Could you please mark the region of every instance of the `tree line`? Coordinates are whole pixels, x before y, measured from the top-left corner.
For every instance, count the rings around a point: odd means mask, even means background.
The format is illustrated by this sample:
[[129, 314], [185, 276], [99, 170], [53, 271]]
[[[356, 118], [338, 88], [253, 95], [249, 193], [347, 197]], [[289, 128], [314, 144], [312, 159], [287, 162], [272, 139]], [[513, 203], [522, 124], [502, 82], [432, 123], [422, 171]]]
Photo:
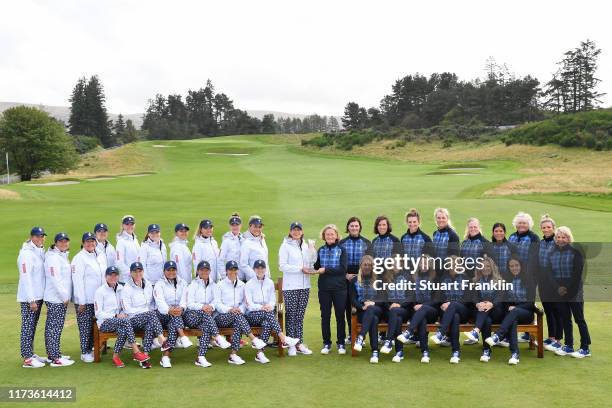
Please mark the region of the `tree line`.
[[346, 104], [342, 121], [344, 128], [348, 130], [357, 130], [369, 128], [387, 129], [393, 127], [413, 129], [424, 128], [445, 124], [464, 125], [472, 122], [491, 126], [512, 125], [541, 119], [552, 113], [587, 111], [596, 107], [602, 94], [595, 90], [600, 81], [596, 77], [597, 59], [601, 51], [588, 39], [577, 48], [566, 53], [564, 59], [558, 63], [560, 69], [542, 89], [539, 80], [530, 74], [520, 78], [510, 72], [506, 64], [498, 64], [492, 57], [485, 62], [485, 79], [460, 80], [457, 74], [451, 72], [433, 73], [428, 77], [417, 73], [400, 78], [391, 86], [391, 93], [382, 98], [378, 107], [365, 108], [354, 101]]

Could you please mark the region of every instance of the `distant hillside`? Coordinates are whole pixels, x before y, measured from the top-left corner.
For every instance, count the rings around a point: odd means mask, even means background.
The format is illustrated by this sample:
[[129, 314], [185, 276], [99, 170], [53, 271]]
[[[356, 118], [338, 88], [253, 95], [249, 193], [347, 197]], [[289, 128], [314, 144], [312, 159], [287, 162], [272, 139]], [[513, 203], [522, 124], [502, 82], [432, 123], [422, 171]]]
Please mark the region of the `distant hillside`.
[[[33, 107], [37, 107], [47, 112], [52, 116], [57, 119], [67, 123], [70, 113], [70, 108], [67, 106], [54, 106], [38, 104], [11, 102], [0, 102], [0, 113], [9, 108], [22, 105]], [[284, 118], [297, 118], [302, 119], [310, 115], [264, 110], [247, 110], [248, 114], [261, 120], [265, 114], [273, 114], [275, 118], [283, 117]], [[134, 113], [132, 114], [123, 114], [124, 120], [131, 119], [137, 128], [141, 126], [144, 113]], [[109, 118], [115, 121], [118, 114], [114, 113], [109, 113]], [[341, 117], [336, 117], [339, 122]]]

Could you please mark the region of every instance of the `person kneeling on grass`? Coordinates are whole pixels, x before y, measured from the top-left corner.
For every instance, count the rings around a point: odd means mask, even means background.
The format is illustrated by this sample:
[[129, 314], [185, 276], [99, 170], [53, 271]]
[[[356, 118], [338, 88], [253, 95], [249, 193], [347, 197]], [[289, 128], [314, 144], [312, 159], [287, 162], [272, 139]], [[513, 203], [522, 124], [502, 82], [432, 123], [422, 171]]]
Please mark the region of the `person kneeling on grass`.
[[120, 358], [120, 354], [126, 342], [130, 343], [133, 353], [133, 359], [146, 368], [149, 357], [146, 353], [141, 352], [135, 340], [134, 329], [130, 320], [127, 314], [121, 312], [121, 294], [123, 286], [118, 283], [120, 272], [117, 266], [112, 266], [107, 268], [105, 273], [106, 281], [96, 290], [94, 303], [95, 315], [98, 327], [101, 332], [117, 332], [117, 340], [114, 346], [114, 351], [112, 361], [116, 367], [121, 368], [125, 366], [123, 362]]
[[[245, 284], [246, 305], [247, 309], [246, 318], [248, 323], [253, 326], [261, 326], [263, 330], [259, 338], [267, 344], [271, 331], [276, 332], [283, 348], [295, 347], [300, 339], [286, 336], [282, 331], [281, 327], [275, 314], [276, 298], [276, 293], [274, 283], [270, 278], [266, 277], [266, 265], [264, 260], [256, 260], [253, 265], [253, 269], [256, 275]], [[264, 353], [264, 348], [257, 353], [256, 361], [264, 364], [270, 362]]]
[[218, 283], [219, 289], [219, 296], [216, 300], [215, 307], [218, 313], [215, 318], [218, 327], [233, 328], [233, 333], [231, 339], [231, 353], [228, 359], [228, 363], [232, 364], [241, 365], [245, 362], [237, 353], [240, 348], [240, 338], [245, 333], [252, 341], [253, 346], [259, 350], [256, 357], [256, 361], [261, 362], [265, 356], [261, 350], [266, 346], [266, 343], [253, 334], [244, 314], [246, 310], [245, 284], [237, 278], [238, 270], [238, 263], [235, 261], [229, 261], [226, 265], [226, 277]]
[[436, 299], [436, 292], [432, 290], [430, 285], [436, 280], [436, 271], [432, 257], [423, 254], [416, 273], [412, 274], [415, 285], [415, 290], [413, 291], [414, 301], [412, 308], [414, 312], [408, 324], [408, 328], [399, 335], [396, 339], [405, 344], [408, 343], [413, 339], [416, 331], [419, 346], [422, 354], [421, 363], [429, 363], [430, 361], [427, 332], [427, 325], [435, 323], [438, 319], [439, 311], [439, 303]]
[[195, 362], [195, 366], [206, 367], [213, 365], [207, 361], [206, 356], [211, 338], [213, 338], [219, 347], [223, 349], [228, 349], [231, 345], [224, 337], [220, 335], [214, 316], [216, 312], [215, 304], [220, 295], [217, 284], [210, 279], [211, 272], [211, 268], [208, 261], [200, 261], [197, 266], [197, 277], [189, 285], [185, 293], [185, 302], [187, 309], [184, 316], [186, 324], [190, 327], [200, 329], [203, 335], [199, 338], [198, 355]]
[[175, 348], [180, 340], [181, 347], [187, 348], [193, 345], [188, 337], [184, 335], [184, 312], [186, 308], [184, 294], [187, 287], [187, 283], [177, 275], [177, 265], [175, 261], [167, 261], [164, 265], [164, 277], [155, 283], [154, 290], [154, 297], [157, 308], [157, 316], [163, 326], [168, 332], [168, 344], [171, 349], [164, 351], [160, 363], [163, 368], [171, 368], [170, 354], [173, 348]]
[[473, 304], [469, 301], [471, 298], [467, 290], [463, 289], [462, 282], [464, 275], [460, 271], [461, 263], [462, 258], [451, 255], [452, 263], [446, 274], [442, 279], [442, 283], [447, 287], [441, 291], [442, 304], [440, 304], [441, 316], [438, 331], [431, 338], [434, 343], [440, 344], [448, 338], [446, 333], [450, 332], [450, 339], [452, 350], [452, 354], [450, 360], [450, 364], [457, 364], [460, 360], [459, 325], [467, 322], [473, 313]]
[[[124, 286], [121, 297], [123, 309], [129, 317], [133, 327], [137, 330], [144, 330], [143, 347], [146, 355], [151, 351], [155, 338], [161, 346], [161, 351], [163, 352], [171, 348], [167, 340], [163, 335], [163, 328], [154, 308], [153, 295], [153, 285], [143, 278], [144, 273], [143, 266], [140, 262], [135, 262], [130, 265], [131, 277]], [[144, 369], [152, 367], [149, 361], [142, 363]]]
[[372, 352], [370, 363], [378, 363], [379, 356], [378, 341], [378, 323], [383, 320], [386, 313], [386, 303], [383, 299], [379, 299], [381, 296], [375, 288], [375, 281], [380, 278], [374, 273], [374, 258], [370, 255], [364, 255], [361, 260], [359, 273], [357, 277], [353, 278], [349, 284], [350, 295], [352, 305], [356, 308], [358, 321], [361, 323], [361, 330], [358, 335], [353, 346], [354, 351], [361, 351], [364, 343], [366, 333], [369, 333]]
[[467, 338], [473, 342], [473, 344], [478, 343], [481, 333], [483, 337], [483, 350], [480, 360], [482, 362], [489, 362], [491, 354], [491, 348], [484, 340], [491, 336], [491, 324], [500, 324], [505, 314], [505, 310], [503, 302], [503, 294], [500, 290], [490, 289], [492, 283], [500, 281], [501, 277], [497, 266], [492, 258], [485, 256], [482, 262], [482, 267], [476, 268], [473, 282], [479, 285], [480, 290], [475, 290], [473, 294], [476, 310], [474, 329], [466, 333]]
[[507, 311], [498, 330], [491, 336], [485, 339], [489, 346], [495, 346], [507, 335], [509, 339], [511, 356], [508, 362], [511, 366], [519, 363], [519, 355], [517, 329], [517, 324], [529, 324], [533, 322], [533, 317], [535, 308], [534, 299], [535, 289], [534, 284], [526, 273], [523, 272], [523, 265], [518, 257], [514, 256], [508, 261], [508, 269], [512, 277], [512, 288], [506, 291], [504, 297], [504, 301]]

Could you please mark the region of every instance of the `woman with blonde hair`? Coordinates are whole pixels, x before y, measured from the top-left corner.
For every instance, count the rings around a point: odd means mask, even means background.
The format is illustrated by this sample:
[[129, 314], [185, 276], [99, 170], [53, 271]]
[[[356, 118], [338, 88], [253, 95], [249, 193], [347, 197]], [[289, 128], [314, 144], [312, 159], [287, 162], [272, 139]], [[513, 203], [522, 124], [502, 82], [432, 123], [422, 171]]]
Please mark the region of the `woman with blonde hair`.
[[315, 274], [319, 274], [318, 281], [318, 296], [320, 305], [323, 346], [320, 354], [328, 355], [332, 347], [330, 322], [332, 305], [334, 309], [336, 321], [338, 354], [346, 354], [345, 343], [345, 314], [347, 291], [346, 273], [347, 269], [347, 259], [345, 250], [339, 245], [340, 235], [338, 228], [333, 224], [328, 224], [322, 230], [320, 235], [325, 244], [317, 250], [317, 259], [313, 266]]
[[[432, 255], [436, 258], [443, 260], [449, 255], [459, 255], [459, 244], [460, 240], [452, 225], [448, 209], [439, 207], [434, 210], [434, 218], [437, 228], [432, 237], [432, 247], [433, 245]], [[443, 273], [443, 270], [438, 270], [439, 275]]]
[[119, 281], [122, 283], [127, 283], [131, 279], [130, 272], [130, 268], [131, 264], [138, 261], [140, 246], [135, 231], [135, 218], [131, 215], [126, 215], [122, 218], [121, 231], [117, 234], [116, 255], [117, 259], [116, 264], [120, 271]]
[[353, 349], [361, 352], [366, 334], [369, 333], [372, 352], [370, 363], [378, 363], [379, 352], [378, 347], [378, 325], [384, 318], [386, 311], [386, 303], [380, 299], [381, 296], [375, 288], [375, 281], [381, 278], [374, 271], [374, 259], [371, 255], [366, 255], [361, 258], [359, 273], [356, 278], [351, 279], [349, 289], [351, 298], [351, 302], [356, 311], [358, 320], [361, 324], [361, 329], [355, 341]]
[[474, 217], [472, 217], [467, 220], [464, 236], [464, 240], [461, 244], [460, 255], [467, 263], [471, 263], [471, 265], [466, 265], [466, 276], [470, 278], [474, 277], [474, 271], [476, 267], [477, 260], [483, 258], [489, 241], [482, 235], [481, 226], [479, 219]]
[[[502, 279], [497, 266], [492, 258], [486, 256], [482, 262], [482, 267], [476, 268], [475, 275], [472, 281], [478, 286], [474, 293], [474, 301], [476, 309], [474, 329], [469, 332], [466, 332], [466, 336], [474, 343], [478, 343], [481, 332], [484, 340], [491, 336], [491, 325], [501, 323], [505, 314], [502, 292], [495, 289], [493, 285], [499, 283]], [[489, 345], [483, 341], [483, 351], [479, 361], [484, 362], [489, 362], [491, 354], [491, 349]]]
[[555, 304], [546, 300], [550, 297], [550, 288], [546, 285], [545, 278], [549, 252], [555, 246], [555, 230], [556, 224], [549, 214], [543, 214], [540, 220], [540, 229], [542, 233], [542, 238], [539, 244], [538, 253], [538, 291], [542, 304], [546, 318], [548, 337], [544, 341], [544, 345], [545, 349], [553, 352], [562, 347], [560, 341], [563, 336], [563, 326], [561, 318], [555, 311]]

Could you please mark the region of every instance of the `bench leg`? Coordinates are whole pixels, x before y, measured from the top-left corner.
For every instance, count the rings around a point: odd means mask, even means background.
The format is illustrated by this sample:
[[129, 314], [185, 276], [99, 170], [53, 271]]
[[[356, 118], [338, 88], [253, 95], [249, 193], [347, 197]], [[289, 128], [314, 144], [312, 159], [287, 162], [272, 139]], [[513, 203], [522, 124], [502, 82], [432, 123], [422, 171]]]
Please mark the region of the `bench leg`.
[[537, 327], [537, 343], [538, 341], [537, 350], [537, 354], [538, 358], [543, 358], [544, 356], [543, 334], [543, 323], [541, 318], [538, 318]]
[[358, 323], [356, 314], [352, 314], [351, 319], [351, 356], [354, 357], [358, 355], [357, 351], [352, 347], [354, 346], [357, 336], [357, 327]]

